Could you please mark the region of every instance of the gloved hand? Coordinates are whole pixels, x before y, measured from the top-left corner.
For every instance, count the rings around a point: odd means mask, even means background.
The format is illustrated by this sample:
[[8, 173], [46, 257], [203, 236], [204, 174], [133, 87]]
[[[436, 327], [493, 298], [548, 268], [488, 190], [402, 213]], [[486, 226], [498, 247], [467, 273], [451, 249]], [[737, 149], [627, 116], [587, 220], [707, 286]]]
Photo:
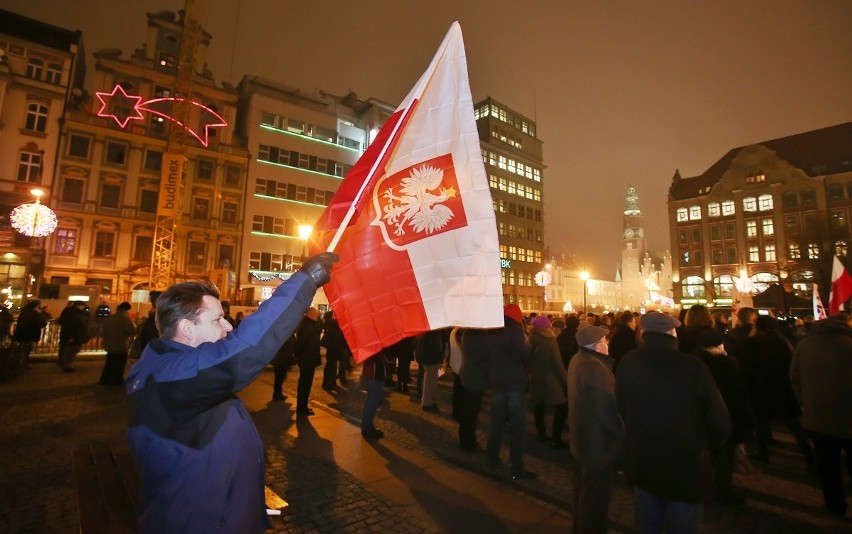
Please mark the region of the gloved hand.
[[317, 286], [320, 287], [329, 281], [331, 277], [331, 270], [334, 263], [340, 260], [339, 256], [332, 252], [323, 252], [309, 258], [302, 266], [299, 270], [310, 276]]

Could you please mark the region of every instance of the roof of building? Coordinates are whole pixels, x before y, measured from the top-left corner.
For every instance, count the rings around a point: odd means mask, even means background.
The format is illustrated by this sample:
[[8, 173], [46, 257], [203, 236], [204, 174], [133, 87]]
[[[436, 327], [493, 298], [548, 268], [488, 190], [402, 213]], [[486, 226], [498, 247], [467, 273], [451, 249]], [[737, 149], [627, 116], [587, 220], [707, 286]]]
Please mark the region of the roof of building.
[[0, 33], [67, 52], [73, 52], [72, 45], [79, 45], [82, 35], [80, 31], [73, 31], [61, 28], [14, 13], [0, 9]]
[[[852, 122], [841, 124], [764, 142], [755, 143], [774, 152], [778, 158], [801, 170], [809, 177], [822, 176], [852, 171], [852, 146], [849, 142], [852, 137]], [[684, 178], [676, 171], [669, 192], [670, 200], [676, 200], [697, 197], [700, 191], [709, 191], [720, 179], [730, 166], [733, 159], [746, 147], [734, 148], [699, 176]]]

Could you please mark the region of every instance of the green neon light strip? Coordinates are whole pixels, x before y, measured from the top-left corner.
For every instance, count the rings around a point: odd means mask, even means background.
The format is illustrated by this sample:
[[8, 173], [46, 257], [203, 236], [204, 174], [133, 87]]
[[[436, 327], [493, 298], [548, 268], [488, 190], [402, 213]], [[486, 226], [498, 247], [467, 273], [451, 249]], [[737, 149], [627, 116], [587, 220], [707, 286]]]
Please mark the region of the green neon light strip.
[[311, 203], [304, 201], [299, 201], [295, 200], [276, 197], [255, 193], [254, 196], [258, 198], [261, 198], [286, 202], [299, 204], [314, 207], [320, 207], [324, 208], [327, 206], [321, 204]]
[[290, 236], [286, 235], [269, 233], [257, 231], [251, 231], [252, 236], [253, 235], [271, 237], [281, 238], [294, 239], [300, 239], [296, 236]]
[[360, 150], [345, 146], [340, 144], [327, 141], [303, 134], [299, 134], [265, 124], [260, 124], [260, 127], [265, 129], [311, 141], [326, 145], [351, 151], [360, 155]]
[[325, 177], [329, 177], [341, 180], [344, 178], [339, 176], [312, 170], [278, 163], [272, 162], [265, 160], [257, 159], [258, 162], [281, 167], [295, 170], [319, 175]]

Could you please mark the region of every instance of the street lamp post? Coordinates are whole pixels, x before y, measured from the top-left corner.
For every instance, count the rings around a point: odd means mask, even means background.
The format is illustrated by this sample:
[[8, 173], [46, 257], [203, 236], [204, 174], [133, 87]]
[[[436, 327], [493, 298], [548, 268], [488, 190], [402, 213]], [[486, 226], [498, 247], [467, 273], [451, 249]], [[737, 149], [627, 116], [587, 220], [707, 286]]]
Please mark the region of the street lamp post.
[[586, 270], [580, 273], [581, 278], [583, 281], [583, 312], [587, 314], [587, 282], [589, 278], [589, 274]]
[[304, 263], [307, 254], [306, 249], [306, 245], [309, 238], [313, 230], [312, 226], [308, 225], [299, 225], [298, 228], [299, 239], [302, 241], [303, 245], [301, 260], [301, 263]]

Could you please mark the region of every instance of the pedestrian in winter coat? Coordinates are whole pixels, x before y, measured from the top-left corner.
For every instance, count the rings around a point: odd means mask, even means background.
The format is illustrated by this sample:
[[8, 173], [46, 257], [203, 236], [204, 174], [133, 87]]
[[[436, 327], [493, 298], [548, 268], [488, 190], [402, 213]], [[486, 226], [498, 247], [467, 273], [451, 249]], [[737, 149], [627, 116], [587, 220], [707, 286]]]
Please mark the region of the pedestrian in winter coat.
[[[568, 446], [562, 441], [561, 436], [568, 415], [566, 371], [562, 361], [554, 332], [550, 328], [551, 323], [547, 317], [537, 316], [531, 322], [531, 326], [527, 338], [527, 344], [530, 357], [530, 392], [534, 410], [534, 418], [540, 441], [549, 442], [556, 448], [564, 448]], [[553, 418], [550, 437], [547, 433], [544, 420], [547, 407], [553, 408]]]
[[616, 379], [616, 393], [619, 410], [624, 420], [627, 433], [626, 448], [629, 475], [633, 481], [637, 532], [661, 532], [664, 527], [676, 532], [699, 532], [704, 501], [709, 498], [706, 488], [711, 487], [711, 453], [724, 443], [730, 431], [730, 420], [726, 406], [707, 366], [693, 355], [679, 352], [675, 329], [681, 322], [668, 314], [653, 312], [643, 315], [639, 324], [644, 337], [641, 347], [623, 356]]
[[415, 338], [415, 357], [422, 370], [421, 404], [421, 408], [426, 411], [437, 411], [438, 407], [434, 399], [435, 390], [437, 386], [438, 370], [444, 360], [446, 347], [444, 340], [444, 332], [440, 330], [423, 333]]
[[296, 413], [300, 416], [309, 416], [315, 414], [308, 404], [316, 368], [322, 364], [320, 345], [322, 326], [319, 322], [319, 311], [311, 306], [305, 313], [296, 335], [296, 342], [295, 353], [297, 364], [299, 368], [299, 377], [297, 387], [297, 402]]
[[361, 434], [366, 439], [375, 439], [384, 437], [384, 433], [376, 428], [374, 424], [374, 418], [384, 394], [384, 387], [386, 378], [391, 368], [391, 364], [387, 355], [391, 352], [388, 346], [376, 354], [363, 361], [361, 379], [362, 386], [367, 392], [363, 410]]
[[826, 320], [816, 321], [809, 335], [800, 341], [796, 348], [790, 372], [794, 389], [801, 402], [803, 414], [802, 425], [811, 432], [813, 436], [817, 475], [822, 489], [825, 505], [831, 513], [842, 516], [847, 512], [846, 492], [842, 479], [843, 461], [840, 452], [844, 452], [848, 478], [852, 481], [852, 313], [845, 311]]
[[103, 343], [106, 356], [99, 384], [110, 386], [123, 384], [123, 377], [128, 355], [130, 344], [136, 332], [136, 328], [128, 313], [132, 306], [127, 302], [123, 302], [118, 305], [114, 314], [102, 320]]
[[[321, 341], [321, 345], [326, 349], [326, 363], [323, 370], [323, 380], [322, 385], [323, 389], [330, 390], [335, 388], [340, 366], [346, 367], [348, 356], [348, 347], [342, 331], [333, 310], [325, 314]], [[344, 377], [341, 381], [341, 385], [345, 385], [345, 373]]]
[[571, 453], [573, 458], [572, 475], [575, 517], [573, 532], [578, 534], [607, 532], [607, 516], [615, 474], [621, 463], [622, 450], [625, 433], [624, 425], [616, 404], [615, 391], [615, 378], [612, 372], [614, 359], [608, 355], [607, 328], [589, 326], [579, 330], [576, 335], [579, 347], [569, 366], [567, 380], [571, 434], [570, 432]]
[[84, 344], [89, 338], [89, 314], [86, 308], [86, 303], [82, 301], [74, 301], [64, 309], [57, 321], [60, 327], [59, 364], [63, 372], [72, 372], [76, 371], [72, 366], [75, 358]]
[[41, 339], [42, 331], [47, 323], [39, 309], [40, 303], [37, 299], [27, 303], [22, 309], [18, 317], [17, 324], [13, 336], [13, 340], [24, 346], [24, 369], [29, 368], [29, 355], [33, 348]]
[[619, 318], [615, 331], [609, 342], [608, 350], [610, 355], [614, 360], [613, 369], [613, 374], [617, 373], [617, 367], [622, 357], [629, 352], [637, 348], [636, 334], [637, 318], [629, 311], [625, 311]]
[[259, 534], [270, 528], [264, 498], [264, 449], [252, 419], [236, 393], [253, 381], [264, 369], [286, 338], [295, 330], [318, 288], [329, 280], [332, 263], [338, 259], [333, 253], [322, 253], [309, 259], [233, 332], [224, 317], [216, 287], [208, 283], [178, 283], [164, 292], [158, 301], [156, 317], [161, 338], [150, 343], [126, 379], [129, 408], [128, 439], [142, 477], [138, 508], [139, 531], [143, 534], [181, 533], [202, 534], [212, 533]]
[[464, 395], [459, 422], [459, 445], [464, 450], [470, 451], [475, 450], [479, 447], [476, 436], [477, 422], [484, 393], [490, 387], [490, 362], [491, 358], [487, 343], [488, 331], [483, 329], [465, 329], [461, 338], [462, 361], [459, 373], [464, 390]]

